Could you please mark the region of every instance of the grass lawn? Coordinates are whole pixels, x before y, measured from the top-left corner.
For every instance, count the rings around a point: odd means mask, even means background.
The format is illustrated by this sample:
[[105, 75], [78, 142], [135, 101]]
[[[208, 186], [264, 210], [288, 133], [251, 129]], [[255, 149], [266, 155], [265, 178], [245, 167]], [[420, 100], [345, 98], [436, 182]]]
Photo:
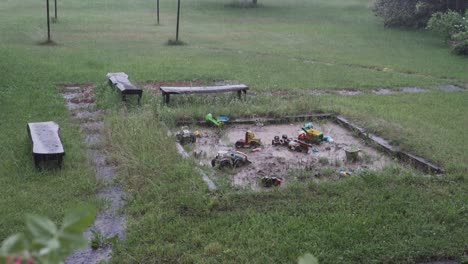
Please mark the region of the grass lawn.
[[[155, 26], [155, 1], [96, 0], [88, 1], [59, 0], [59, 24], [52, 24], [55, 46], [37, 45], [44, 40], [45, 26], [43, 1], [7, 1], [0, 2], [0, 118], [2, 125], [0, 136], [0, 210], [3, 214], [0, 223], [0, 239], [23, 228], [23, 213], [40, 213], [59, 220], [67, 208], [79, 203], [94, 203], [96, 185], [77, 126], [69, 118], [56, 84], [65, 83], [93, 83], [99, 86], [99, 105], [110, 110], [105, 120], [114, 157], [121, 165], [120, 176], [125, 182], [130, 196], [126, 210], [130, 216], [127, 239], [116, 246], [115, 263], [193, 263], [288, 263], [308, 251], [325, 263], [411, 262], [433, 258], [462, 258], [467, 249], [468, 151], [468, 92], [443, 93], [433, 89], [439, 85], [451, 84], [468, 87], [468, 59], [450, 54], [442, 40], [428, 32], [385, 29], [369, 10], [367, 0], [260, 1], [262, 7], [251, 9], [229, 7], [230, 1], [199, 0], [182, 2], [181, 38], [188, 45], [172, 47], [166, 45], [168, 39], [174, 38], [176, 2], [161, 2], [161, 25]], [[200, 118], [209, 112], [227, 114], [232, 116], [277, 115], [311, 112], [331, 112], [343, 114], [366, 127], [389, 138], [397, 146], [423, 156], [443, 166], [448, 173], [441, 177], [427, 177], [405, 168], [392, 168], [376, 173], [366, 173], [340, 182], [298, 183], [284, 189], [263, 193], [242, 192], [223, 187], [217, 194], [210, 194], [194, 170], [192, 161], [181, 161], [171, 141], [166, 139], [160, 120], [168, 124], [177, 118]], [[133, 81], [160, 80], [239, 80], [252, 88], [247, 101], [241, 102], [229, 97], [175, 97], [171, 107], [162, 106], [160, 97], [145, 92], [142, 108], [125, 109], [105, 84], [105, 73], [125, 70]], [[33, 167], [26, 130], [26, 122], [53, 120], [59, 123], [66, 152], [63, 171], [37, 172]], [[417, 94], [372, 95], [372, 88], [397, 88], [406, 86], [427, 87], [429, 92]], [[358, 96], [311, 96], [312, 91], [330, 91], [339, 88], [356, 88], [364, 93]], [[286, 96], [270, 96], [274, 90], [288, 90]]]

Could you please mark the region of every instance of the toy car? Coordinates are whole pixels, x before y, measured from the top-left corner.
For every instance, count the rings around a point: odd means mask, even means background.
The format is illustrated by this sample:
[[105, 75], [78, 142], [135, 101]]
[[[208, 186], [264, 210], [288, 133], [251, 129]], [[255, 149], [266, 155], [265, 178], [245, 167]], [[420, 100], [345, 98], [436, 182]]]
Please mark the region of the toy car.
[[219, 169], [230, 168], [236, 168], [242, 166], [247, 165], [251, 163], [248, 159], [247, 155], [241, 152], [235, 151], [218, 151], [217, 155], [211, 162], [212, 167], [218, 167]]
[[196, 141], [196, 135], [189, 130], [185, 127], [181, 129], [181, 131], [176, 134], [176, 138], [179, 143], [183, 145], [186, 144], [191, 143], [195, 143]]

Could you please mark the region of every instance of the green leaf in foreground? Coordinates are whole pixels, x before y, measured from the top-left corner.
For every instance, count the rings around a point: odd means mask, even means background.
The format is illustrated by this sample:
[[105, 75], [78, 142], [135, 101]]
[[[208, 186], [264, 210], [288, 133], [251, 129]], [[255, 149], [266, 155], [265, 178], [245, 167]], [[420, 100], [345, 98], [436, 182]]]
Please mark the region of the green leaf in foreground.
[[4, 240], [0, 249], [0, 261], [4, 262], [8, 258], [12, 258], [20, 257], [20, 258], [33, 260], [38, 263], [61, 263], [70, 254], [75, 250], [85, 246], [87, 241], [83, 236], [84, 230], [93, 222], [97, 211], [93, 208], [87, 208], [83, 207], [70, 211], [64, 218], [63, 223], [60, 229], [57, 228], [56, 224], [46, 217], [33, 215], [27, 215], [26, 220], [27, 232], [25, 235], [21, 234], [16, 234], [11, 236]]

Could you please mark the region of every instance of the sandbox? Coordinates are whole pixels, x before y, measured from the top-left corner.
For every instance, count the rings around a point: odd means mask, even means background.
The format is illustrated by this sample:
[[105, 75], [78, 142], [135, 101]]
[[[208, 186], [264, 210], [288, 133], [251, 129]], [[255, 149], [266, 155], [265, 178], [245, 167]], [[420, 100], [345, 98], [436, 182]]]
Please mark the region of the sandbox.
[[[361, 139], [354, 136], [352, 132], [330, 121], [322, 121], [318, 123], [314, 123], [314, 127], [326, 136], [333, 138], [332, 142], [323, 142], [319, 144], [313, 144], [314, 150], [310, 149], [306, 152], [292, 151], [286, 146], [272, 146], [272, 140], [277, 136], [286, 135], [291, 138], [297, 138], [303, 123], [298, 123], [260, 126], [256, 125], [231, 125], [220, 128], [197, 128], [200, 132], [200, 136], [194, 144], [186, 145], [185, 149], [198, 158], [203, 166], [211, 167], [211, 161], [216, 155], [218, 151], [239, 151], [248, 155], [251, 164], [231, 169], [222, 169], [214, 168], [215, 178], [223, 177], [232, 183], [232, 187], [258, 189], [263, 187], [262, 178], [267, 177], [276, 177], [281, 180], [281, 186], [285, 186], [294, 181], [321, 180], [336, 180], [343, 177], [348, 177], [363, 170], [380, 170], [393, 162], [391, 158], [368, 145]], [[262, 142], [262, 146], [254, 152], [252, 148], [241, 148], [237, 150], [234, 146], [236, 141], [245, 138], [245, 132], [251, 130]], [[357, 160], [351, 161], [346, 158], [345, 150], [350, 148], [359, 149], [359, 155]]]

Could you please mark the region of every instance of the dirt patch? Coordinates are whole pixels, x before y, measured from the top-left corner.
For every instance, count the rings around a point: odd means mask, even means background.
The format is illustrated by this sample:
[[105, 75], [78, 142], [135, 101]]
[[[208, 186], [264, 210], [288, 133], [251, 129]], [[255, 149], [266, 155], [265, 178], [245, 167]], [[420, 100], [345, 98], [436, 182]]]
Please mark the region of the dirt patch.
[[[238, 140], [244, 138], [247, 130], [253, 131], [257, 138], [261, 138], [263, 145], [260, 152], [253, 152], [249, 149], [239, 149], [247, 154], [252, 164], [228, 171], [215, 170], [217, 175], [221, 177], [230, 177], [233, 186], [237, 187], [259, 189], [261, 177], [278, 177], [283, 179], [283, 185], [287, 185], [289, 181], [294, 180], [336, 179], [350, 175], [364, 169], [379, 170], [392, 162], [390, 158], [370, 147], [365, 145], [360, 139], [356, 138], [347, 130], [334, 123], [328, 122], [324, 124], [317, 124], [316, 128], [325, 135], [333, 138], [333, 142], [329, 143], [325, 142], [315, 146], [317, 152], [311, 151], [307, 153], [292, 151], [285, 146], [273, 146], [271, 142], [275, 135], [281, 137], [284, 133], [289, 137], [296, 138], [303, 124], [257, 126], [239, 125], [226, 127], [224, 131], [220, 133], [212, 129], [205, 129], [201, 130], [202, 137], [197, 140], [191, 152], [200, 154], [200, 160], [203, 165], [211, 167], [211, 161], [216, 155], [219, 150], [234, 150], [234, 143]], [[358, 161], [348, 163], [344, 149], [353, 146], [361, 149]]]
[[337, 92], [338, 93], [342, 95], [352, 96], [361, 94], [362, 92], [353, 88], [341, 88], [336, 90]]
[[140, 83], [138, 84], [140, 85], [146, 90], [156, 91], [159, 92], [161, 86], [178, 87], [189, 87], [202, 86], [211, 85], [204, 81], [198, 80], [170, 80], [168, 81], [148, 81]]

